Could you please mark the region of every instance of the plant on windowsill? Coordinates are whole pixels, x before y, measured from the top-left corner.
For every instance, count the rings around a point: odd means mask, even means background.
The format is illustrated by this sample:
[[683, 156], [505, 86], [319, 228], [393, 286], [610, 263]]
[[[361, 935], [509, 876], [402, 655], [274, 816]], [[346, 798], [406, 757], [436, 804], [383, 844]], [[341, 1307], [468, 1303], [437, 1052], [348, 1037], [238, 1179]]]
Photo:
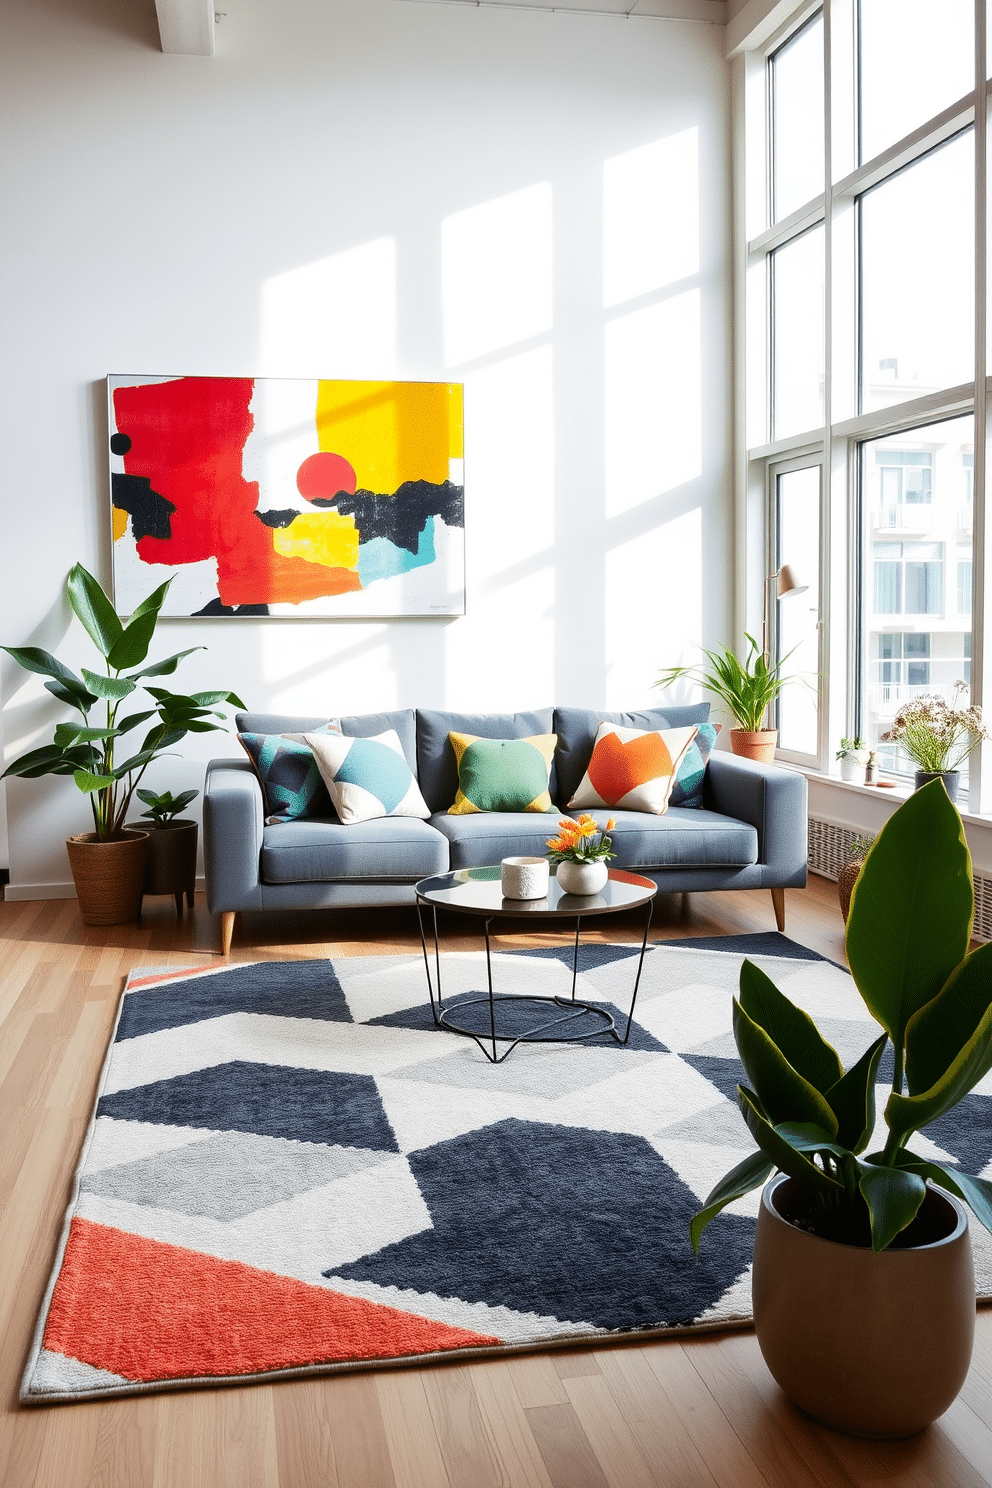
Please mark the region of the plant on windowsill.
[[[981, 707], [959, 708], [937, 694], [923, 694], [907, 704], [896, 716], [890, 729], [881, 735], [881, 742], [895, 742], [916, 764], [915, 786], [917, 790], [933, 778], [941, 778], [951, 799], [956, 801], [960, 767], [981, 741], [992, 737], [983, 720]], [[968, 693], [968, 684], [960, 679], [955, 685], [955, 701], [961, 692]]]
[[714, 651], [700, 646], [705, 661], [689, 666], [675, 666], [663, 671], [653, 686], [665, 689], [682, 679], [691, 681], [717, 698], [727, 709], [738, 724], [738, 728], [730, 730], [731, 748], [735, 754], [768, 762], [774, 759], [778, 731], [764, 728], [763, 723], [768, 710], [786, 684], [793, 679], [782, 670], [792, 651], [772, 665], [752, 635], [746, 634], [748, 649], [742, 661], [728, 647], [720, 646]]
[[[125, 627], [98, 581], [78, 563], [69, 572], [66, 587], [70, 605], [103, 659], [103, 673], [81, 668], [79, 676], [41, 647], [3, 647], [22, 668], [46, 677], [45, 689], [77, 711], [81, 720], [56, 724], [51, 742], [14, 760], [2, 776], [69, 775], [89, 799], [95, 831], [70, 837], [66, 845], [85, 924], [124, 924], [139, 914], [149, 834], [124, 825], [132, 797], [148, 765], [190, 733], [212, 731], [226, 726], [218, 704], [244, 705], [236, 694], [228, 690], [181, 695], [150, 685], [150, 679], [171, 675], [186, 656], [203, 647], [193, 647], [143, 667], [171, 579], [162, 584], [137, 607]], [[118, 755], [120, 741], [143, 725], [148, 725], [137, 751], [120, 762]], [[121, 704], [140, 688], [149, 695], [153, 705], [121, 717]]]
[[842, 779], [849, 782], [862, 782], [869, 755], [869, 749], [866, 740], [860, 736], [852, 738], [842, 737], [835, 759], [840, 762]]
[[[696, 1248], [706, 1224], [726, 1205], [764, 1183], [755, 1240], [753, 1287], [755, 1327], [765, 1361], [791, 1400], [824, 1424], [861, 1436], [896, 1437], [916, 1432], [947, 1409], [965, 1380], [971, 1353], [976, 1301], [964, 1203], [992, 1231], [992, 1184], [909, 1148], [911, 1135], [951, 1112], [992, 1068], [992, 942], [968, 953], [975, 905], [971, 863], [960, 817], [941, 785], [933, 781], [903, 802], [871, 844], [852, 893], [845, 944], [852, 977], [869, 1013], [883, 1031], [847, 1072], [810, 1017], [780, 992], [759, 968], [745, 959], [733, 1011], [734, 1034], [748, 1083], [737, 1086], [739, 1106], [759, 1149], [718, 1183], [691, 1222], [690, 1237]], [[875, 1130], [875, 1082], [882, 1055], [892, 1041], [893, 1085], [883, 1114], [888, 1132], [883, 1148], [865, 1154]]]

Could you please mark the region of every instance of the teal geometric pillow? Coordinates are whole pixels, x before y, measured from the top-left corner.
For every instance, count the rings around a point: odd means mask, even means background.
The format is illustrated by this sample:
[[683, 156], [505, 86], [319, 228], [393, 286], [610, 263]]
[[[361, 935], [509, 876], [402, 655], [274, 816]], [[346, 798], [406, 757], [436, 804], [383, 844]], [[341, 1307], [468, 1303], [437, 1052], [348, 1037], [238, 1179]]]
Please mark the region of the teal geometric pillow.
[[[261, 785], [266, 808], [265, 823], [271, 825], [311, 817], [334, 819], [335, 811], [326, 787], [320, 775], [314, 755], [303, 734], [274, 734], [243, 733], [237, 736], [249, 757]], [[318, 735], [341, 734], [340, 726], [335, 720], [314, 731]]]
[[395, 730], [388, 730], [378, 735], [366, 737], [304, 735], [306, 742], [312, 746], [319, 770], [341, 822], [349, 824], [390, 816], [404, 816], [425, 819], [430, 815]]
[[703, 781], [707, 762], [722, 724], [703, 723], [699, 726], [695, 736], [679, 765], [669, 801], [669, 807], [703, 809]]

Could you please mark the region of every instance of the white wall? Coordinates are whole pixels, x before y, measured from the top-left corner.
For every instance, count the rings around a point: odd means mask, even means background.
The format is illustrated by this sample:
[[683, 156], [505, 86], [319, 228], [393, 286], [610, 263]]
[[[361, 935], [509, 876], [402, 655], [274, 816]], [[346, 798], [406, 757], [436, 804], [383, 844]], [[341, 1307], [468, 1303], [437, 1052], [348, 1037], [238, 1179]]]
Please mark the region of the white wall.
[[[64, 574], [78, 558], [109, 583], [110, 546], [104, 377], [109, 373], [425, 378], [466, 382], [467, 616], [439, 622], [170, 621], [160, 624], [160, 653], [204, 643], [174, 679], [186, 687], [233, 686], [253, 708], [349, 712], [414, 705], [509, 709], [564, 703], [610, 707], [647, 705], [657, 669], [728, 633], [729, 344], [727, 72], [722, 28], [686, 22], [359, 0], [227, 0], [213, 60], [160, 54], [152, 9], [117, 0], [5, 0], [0, 18], [4, 145], [0, 179], [4, 239], [0, 642], [41, 645], [85, 666], [88, 646], [63, 597]], [[87, 806], [67, 781], [6, 782], [12, 893], [58, 892], [68, 879], [63, 836], [89, 827]], [[5, 657], [0, 667], [6, 759], [40, 742], [62, 709]], [[210, 734], [184, 746], [185, 759], [156, 765], [147, 783], [163, 788], [202, 784], [203, 759], [238, 747]]]

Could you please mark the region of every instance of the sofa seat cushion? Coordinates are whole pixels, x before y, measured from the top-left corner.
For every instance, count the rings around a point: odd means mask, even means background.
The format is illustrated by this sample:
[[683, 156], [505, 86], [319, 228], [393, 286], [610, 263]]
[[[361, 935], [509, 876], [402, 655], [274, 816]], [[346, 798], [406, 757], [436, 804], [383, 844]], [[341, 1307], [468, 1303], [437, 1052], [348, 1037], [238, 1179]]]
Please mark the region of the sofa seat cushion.
[[303, 820], [264, 827], [261, 856], [261, 882], [272, 884], [339, 881], [351, 879], [412, 881], [448, 871], [448, 840], [426, 822], [410, 817], [388, 817], [347, 825], [325, 820]]
[[637, 872], [676, 868], [748, 866], [758, 862], [758, 833], [749, 823], [703, 809], [671, 807], [663, 816], [631, 811], [593, 811], [589, 813], [603, 827], [611, 815], [616, 823], [611, 836], [616, 857], [609, 865]]
[[527, 812], [476, 813], [468, 815], [435, 814], [431, 819], [432, 824], [444, 835], [450, 846], [450, 869], [498, 865], [504, 857], [521, 855], [540, 856], [547, 854], [547, 840], [554, 836], [561, 813], [554, 811], [546, 814]]

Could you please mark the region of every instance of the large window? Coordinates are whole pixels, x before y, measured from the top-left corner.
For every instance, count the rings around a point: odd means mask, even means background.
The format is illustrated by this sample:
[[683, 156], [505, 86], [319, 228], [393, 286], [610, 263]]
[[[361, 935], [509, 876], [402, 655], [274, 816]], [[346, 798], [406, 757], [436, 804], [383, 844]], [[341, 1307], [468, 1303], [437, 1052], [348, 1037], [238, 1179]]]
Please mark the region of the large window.
[[[805, 3], [738, 66], [745, 137], [746, 346], [741, 365], [746, 388], [747, 485], [738, 509], [746, 526], [748, 577], [743, 628], [753, 629], [760, 595], [765, 599], [771, 646], [779, 659], [791, 652], [811, 686], [786, 690], [779, 705], [780, 750], [786, 758], [830, 770], [841, 737], [863, 734], [888, 772], [905, 777], [911, 762], [880, 740], [901, 705], [927, 691], [951, 698], [959, 681], [968, 682], [978, 703], [992, 660], [992, 607], [982, 603], [992, 523], [981, 523], [984, 544], [975, 546], [973, 513], [986, 504], [987, 328], [976, 325], [976, 312], [987, 305], [987, 117], [992, 56], [981, 58], [982, 81], [976, 90], [976, 37], [992, 33], [992, 0], [826, 0], [815, 12]], [[784, 563], [801, 570], [809, 595], [769, 605], [766, 575]], [[971, 809], [992, 812], [992, 749], [985, 749], [972, 793]]]

